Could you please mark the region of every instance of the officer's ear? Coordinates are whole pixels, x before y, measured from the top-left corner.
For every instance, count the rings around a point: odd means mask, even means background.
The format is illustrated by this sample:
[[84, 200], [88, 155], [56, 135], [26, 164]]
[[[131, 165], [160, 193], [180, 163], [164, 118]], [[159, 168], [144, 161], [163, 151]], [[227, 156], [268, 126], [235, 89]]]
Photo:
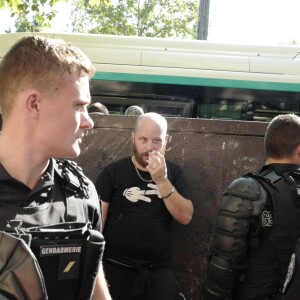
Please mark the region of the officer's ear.
[[41, 97], [40, 93], [34, 90], [31, 90], [27, 92], [25, 96], [26, 109], [30, 114], [32, 117], [37, 118], [38, 115], [40, 110], [41, 101]]

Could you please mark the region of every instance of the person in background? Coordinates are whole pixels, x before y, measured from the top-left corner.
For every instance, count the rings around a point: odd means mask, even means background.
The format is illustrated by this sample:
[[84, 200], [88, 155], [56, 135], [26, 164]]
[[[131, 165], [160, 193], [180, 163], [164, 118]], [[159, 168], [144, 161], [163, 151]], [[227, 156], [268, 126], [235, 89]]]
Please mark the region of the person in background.
[[95, 103], [91, 103], [88, 107], [88, 113], [98, 113], [104, 115], [109, 115], [109, 112], [106, 106], [103, 104], [99, 102], [93, 102]]
[[144, 113], [143, 109], [139, 106], [133, 105], [134, 106], [129, 106], [126, 110], [124, 114], [124, 115], [129, 116], [139, 116], [143, 114], [144, 114]]
[[189, 196], [187, 182], [181, 168], [177, 165], [165, 159], [165, 151], [168, 138], [167, 129], [167, 122], [164, 117], [156, 113], [145, 113], [137, 118], [136, 125], [131, 137], [133, 148], [133, 155], [112, 163], [104, 168], [96, 180], [96, 187], [101, 200], [103, 211], [104, 229], [103, 233], [106, 241], [106, 249], [104, 253], [104, 268], [113, 300], [131, 300], [135, 299], [150, 300], [170, 300], [181, 299], [178, 284], [170, 267], [172, 252], [171, 242], [172, 238], [171, 225], [173, 220], [185, 225], [191, 221], [193, 213], [193, 206]]
[[218, 211], [216, 227], [216, 233], [212, 246], [212, 253], [208, 263], [207, 277], [204, 284], [201, 297], [202, 300], [219, 299], [253, 300], [258, 299], [281, 299], [283, 286], [290, 259], [300, 233], [300, 117], [292, 114], [276, 116], [269, 124], [266, 131], [264, 141], [266, 160], [266, 164], [256, 172], [247, 174], [233, 181], [226, 189]]
[[[51, 226], [52, 234], [63, 236], [64, 231], [69, 232], [68, 228], [79, 229], [82, 223], [101, 239], [101, 229], [102, 223], [100, 207], [96, 190], [93, 184], [82, 172], [75, 162], [59, 158], [76, 158], [80, 153], [80, 147], [85, 131], [93, 127], [93, 122], [86, 111], [91, 100], [89, 86], [89, 80], [95, 71], [89, 58], [78, 49], [61, 40], [29, 35], [22, 38], [14, 44], [3, 58], [0, 65], [0, 102], [3, 124], [0, 139], [0, 230], [20, 233], [29, 228]], [[36, 254], [39, 262], [43, 260], [46, 265], [40, 267], [45, 283], [49, 299], [76, 299], [83, 289], [89, 288], [88, 293], [95, 299], [111, 300], [104, 276], [100, 255], [89, 265], [100, 266], [87, 271], [85, 278], [81, 270], [88, 261], [88, 256], [82, 256], [81, 234], [76, 241], [57, 238], [52, 244], [47, 242], [51, 237], [41, 240], [38, 245]], [[1, 291], [15, 299], [46, 299], [46, 297], [34, 298], [34, 278], [27, 274], [19, 274], [12, 269], [7, 277], [1, 276]], [[87, 283], [86, 279], [96, 277], [95, 281], [81, 287], [81, 283]], [[5, 285], [11, 277], [13, 286]], [[61, 241], [68, 244], [63, 247], [59, 246]], [[5, 247], [1, 247], [0, 251], [7, 251]], [[80, 297], [77, 299], [89, 299], [90, 297]], [[61, 228], [59, 235], [56, 228]], [[37, 240], [32, 238], [32, 245]], [[1, 253], [1, 260], [5, 257]]]

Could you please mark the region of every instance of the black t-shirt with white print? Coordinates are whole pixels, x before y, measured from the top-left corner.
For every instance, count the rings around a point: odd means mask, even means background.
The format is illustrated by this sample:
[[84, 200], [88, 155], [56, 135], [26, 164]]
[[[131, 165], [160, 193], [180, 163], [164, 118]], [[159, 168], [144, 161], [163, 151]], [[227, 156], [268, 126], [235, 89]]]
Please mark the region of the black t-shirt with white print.
[[[152, 262], [170, 259], [171, 253], [171, 223], [173, 219], [166, 208], [156, 185], [154, 182], [145, 182], [151, 180], [150, 173], [139, 170], [140, 175], [145, 181], [139, 177], [132, 162], [131, 157], [127, 157], [111, 164], [105, 167], [99, 175], [96, 181], [95, 185], [101, 200], [110, 203], [109, 210], [104, 229], [104, 234], [106, 242], [105, 251], [105, 256], [122, 260], [123, 261], [140, 259], [144, 261]], [[181, 168], [175, 164], [167, 161], [167, 170], [168, 178], [180, 194], [189, 200], [187, 182]]]

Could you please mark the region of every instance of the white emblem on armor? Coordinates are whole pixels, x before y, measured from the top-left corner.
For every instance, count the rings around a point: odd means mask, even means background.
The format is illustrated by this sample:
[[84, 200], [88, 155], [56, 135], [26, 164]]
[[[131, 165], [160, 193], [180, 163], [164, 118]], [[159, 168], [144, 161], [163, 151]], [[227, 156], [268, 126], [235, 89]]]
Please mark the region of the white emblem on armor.
[[265, 227], [272, 227], [273, 225], [273, 217], [272, 212], [268, 211], [263, 211], [262, 214], [262, 226]]
[[288, 285], [291, 280], [294, 273], [295, 267], [295, 265], [296, 257], [294, 252], [291, 257], [290, 263], [289, 265], [287, 274], [286, 279], [284, 283], [284, 284], [283, 288], [282, 293], [285, 293], [286, 290]]

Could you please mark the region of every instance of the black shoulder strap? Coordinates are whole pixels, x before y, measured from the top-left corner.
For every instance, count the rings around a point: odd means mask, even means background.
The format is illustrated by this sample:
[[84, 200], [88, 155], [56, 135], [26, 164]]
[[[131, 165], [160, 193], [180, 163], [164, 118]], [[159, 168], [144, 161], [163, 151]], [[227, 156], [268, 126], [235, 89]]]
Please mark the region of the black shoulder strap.
[[68, 160], [56, 160], [55, 168], [58, 174], [62, 180], [63, 184], [62, 186], [66, 197], [66, 214], [65, 216], [66, 222], [88, 222], [88, 215], [87, 200], [89, 197], [89, 183], [87, 177], [83, 174], [82, 170], [75, 162]]
[[286, 181], [284, 176], [282, 176], [278, 175], [272, 167], [268, 165], [267, 165], [255, 172], [247, 175], [254, 177], [266, 190], [271, 196], [273, 199], [273, 194], [281, 189], [284, 184], [286, 187]]
[[298, 196], [300, 196], [300, 187], [299, 183], [300, 179], [300, 173], [294, 170], [291, 170], [284, 172], [280, 175], [278, 175], [272, 167], [273, 166], [266, 166], [257, 172], [253, 174], [263, 185], [271, 194], [275, 192], [285, 188], [289, 189], [292, 194]]

